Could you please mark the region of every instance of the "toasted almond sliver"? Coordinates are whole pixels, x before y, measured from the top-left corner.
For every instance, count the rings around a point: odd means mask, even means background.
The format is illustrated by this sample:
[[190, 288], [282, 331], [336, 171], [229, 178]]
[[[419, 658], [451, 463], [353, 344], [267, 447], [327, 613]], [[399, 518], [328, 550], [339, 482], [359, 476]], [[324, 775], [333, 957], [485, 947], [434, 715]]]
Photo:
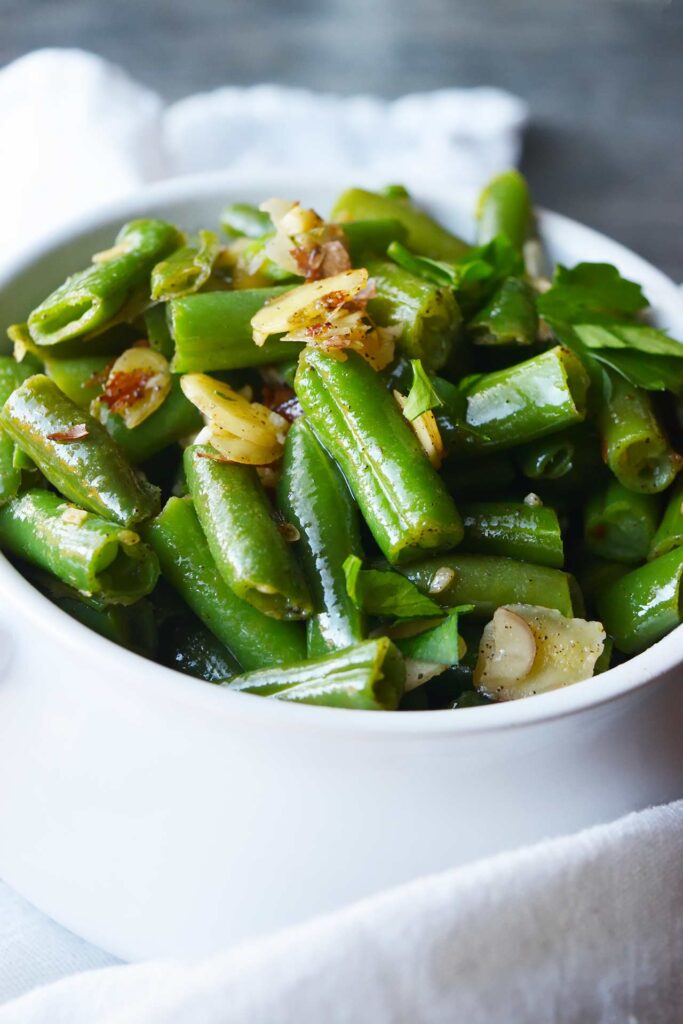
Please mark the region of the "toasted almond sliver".
[[287, 421], [260, 404], [250, 402], [228, 385], [205, 374], [192, 373], [183, 375], [180, 382], [184, 394], [202, 413], [208, 421], [211, 428], [226, 432], [263, 447], [270, 447], [277, 442], [277, 432], [287, 428]]
[[[172, 379], [168, 362], [162, 354], [150, 348], [136, 345], [123, 352], [112, 365], [107, 378], [103, 394], [92, 403], [95, 413], [101, 404], [109, 405], [113, 412], [120, 413], [128, 429], [133, 429], [149, 417], [163, 404], [171, 389]], [[126, 381], [130, 381], [127, 389]]]
[[367, 285], [369, 272], [363, 267], [304, 284], [290, 290], [260, 309], [251, 320], [254, 342], [262, 346], [271, 334], [281, 334], [325, 319], [325, 309], [321, 304], [326, 297], [339, 294], [339, 305], [346, 299], [351, 299]]
[[210, 429], [210, 442], [219, 454], [228, 461], [242, 464], [260, 466], [268, 465], [278, 460], [282, 455], [282, 445], [263, 447], [252, 442], [220, 430]]

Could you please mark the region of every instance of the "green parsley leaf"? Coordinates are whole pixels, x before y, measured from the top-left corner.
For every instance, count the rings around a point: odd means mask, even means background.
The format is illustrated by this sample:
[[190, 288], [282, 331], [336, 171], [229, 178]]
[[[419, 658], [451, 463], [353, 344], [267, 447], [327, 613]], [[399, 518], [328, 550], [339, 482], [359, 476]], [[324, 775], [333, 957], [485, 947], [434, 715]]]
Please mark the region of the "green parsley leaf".
[[574, 330], [586, 347], [591, 350], [600, 349], [629, 349], [653, 355], [683, 358], [683, 343], [670, 337], [664, 332], [650, 325], [616, 323], [610, 324], [592, 324], [576, 323]]
[[459, 614], [471, 610], [471, 605], [449, 610], [445, 619], [415, 635], [403, 638], [394, 638], [394, 642], [404, 656], [420, 661], [449, 666], [458, 664], [459, 658], [459, 643], [458, 622]]
[[443, 402], [434, 388], [431, 381], [423, 367], [420, 359], [412, 359], [411, 363], [413, 374], [413, 382], [403, 410], [403, 415], [412, 422], [426, 411], [442, 406]]
[[455, 287], [457, 280], [455, 265], [413, 254], [408, 248], [399, 242], [395, 241], [388, 246], [387, 254], [392, 260], [404, 269], [417, 276], [428, 280], [440, 286]]
[[634, 350], [625, 350], [604, 349], [592, 351], [589, 357], [598, 363], [608, 367], [618, 373], [633, 385], [651, 391], [670, 391], [675, 394], [683, 394], [683, 360], [667, 356], [655, 356]]
[[361, 561], [357, 556], [349, 555], [343, 564], [348, 595], [354, 603], [368, 614], [401, 618], [441, 615], [443, 611], [434, 601], [422, 594], [415, 584], [399, 573], [393, 571], [363, 570]]
[[594, 263], [580, 263], [571, 270], [561, 265], [557, 266], [551, 288], [537, 299], [538, 312], [549, 321], [558, 320], [571, 324], [593, 322], [598, 318], [606, 316], [614, 318], [630, 317], [648, 305], [639, 285], [621, 277], [617, 269], [610, 264]]

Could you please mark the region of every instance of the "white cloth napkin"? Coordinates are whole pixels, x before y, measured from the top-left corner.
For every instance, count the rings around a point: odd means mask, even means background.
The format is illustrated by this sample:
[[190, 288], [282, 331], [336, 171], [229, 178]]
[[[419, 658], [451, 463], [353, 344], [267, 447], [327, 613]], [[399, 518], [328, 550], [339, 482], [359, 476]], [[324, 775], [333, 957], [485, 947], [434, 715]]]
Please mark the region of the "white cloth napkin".
[[424, 878], [268, 938], [245, 943], [200, 963], [159, 962], [93, 971], [40, 989], [0, 1010], [0, 1024], [316, 1024], [644, 1024], [681, 1024], [683, 1003], [683, 802], [630, 815], [615, 823]]
[[[0, 1001], [42, 984], [0, 1010], [0, 1024], [197, 1024], [338, 1024], [440, 1024], [539, 1024], [681, 1024], [683, 941], [683, 803], [635, 815], [614, 824], [422, 880], [299, 927], [194, 964], [160, 963], [92, 970], [115, 960], [57, 926], [0, 883]], [[397, 181], [416, 187], [448, 183], [475, 185], [517, 160], [526, 112], [523, 102], [497, 89], [445, 90], [388, 103], [368, 97], [344, 99], [271, 86], [222, 89], [165, 107], [160, 98], [96, 56], [74, 50], [45, 50], [30, 54], [0, 71], [0, 130], [4, 158], [0, 166], [0, 261], [102, 203], [121, 197], [145, 183], [188, 172], [224, 168], [246, 175], [277, 165], [288, 176], [319, 171], [368, 185]], [[75, 971], [87, 972], [48, 984]]]
[[436, 182], [478, 186], [496, 171], [516, 163], [527, 109], [522, 101], [496, 88], [448, 89], [387, 102], [364, 95], [344, 99], [269, 85], [246, 88], [227, 87], [164, 107], [160, 97], [129, 78], [120, 68], [84, 51], [54, 49], [33, 52], [0, 70], [0, 137], [3, 143], [0, 198], [0, 259], [11, 254], [98, 205], [122, 197], [146, 183], [192, 172], [225, 169], [244, 175], [277, 167], [283, 174], [342, 178], [370, 185], [399, 181], [411, 186]]

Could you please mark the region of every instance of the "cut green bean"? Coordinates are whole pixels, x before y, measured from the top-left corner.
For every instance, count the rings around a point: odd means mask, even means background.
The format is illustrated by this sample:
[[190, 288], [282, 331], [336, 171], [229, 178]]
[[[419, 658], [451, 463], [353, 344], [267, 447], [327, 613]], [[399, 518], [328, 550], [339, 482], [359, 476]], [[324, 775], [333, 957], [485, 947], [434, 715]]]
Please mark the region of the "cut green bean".
[[645, 493], [657, 493], [663, 491], [672, 483], [683, 463], [681, 456], [673, 450], [656, 416], [650, 395], [645, 391], [634, 387], [618, 374], [609, 373], [610, 386], [601, 397], [598, 419], [605, 461], [618, 480], [629, 490]]
[[169, 256], [154, 266], [151, 273], [151, 297], [154, 302], [162, 302], [198, 292], [210, 279], [219, 251], [218, 239], [214, 232], [203, 230], [198, 232], [198, 244], [184, 246], [176, 250]]
[[581, 603], [577, 585], [570, 574], [557, 569], [528, 563], [504, 557], [458, 553], [445, 555], [399, 569], [400, 571], [437, 602], [446, 607], [473, 605], [472, 616], [478, 619], [489, 619], [498, 606], [510, 604], [527, 604], [553, 608], [570, 618]]
[[[15, 444], [10, 435], [0, 427], [0, 506], [16, 495], [21, 485], [21, 468], [15, 464]], [[18, 386], [31, 375], [32, 371], [29, 366], [24, 366], [8, 356], [0, 356], [0, 409]]]
[[300, 661], [306, 654], [304, 630], [300, 623], [280, 621], [265, 615], [237, 596], [223, 579], [212, 556], [190, 498], [171, 498], [160, 514], [146, 529], [146, 539], [158, 555], [163, 575], [203, 623], [228, 649], [246, 671], [263, 667], [284, 665]]
[[171, 369], [177, 373], [235, 369], [291, 360], [301, 348], [299, 344], [269, 338], [261, 348], [253, 342], [251, 319], [265, 304], [287, 289], [279, 288], [208, 292], [174, 300], [168, 305], [170, 327], [176, 346]]
[[674, 486], [668, 499], [664, 514], [652, 540], [647, 556], [649, 560], [653, 559], [683, 545], [683, 480], [678, 480]]
[[542, 505], [529, 505], [522, 502], [461, 503], [461, 511], [465, 533], [461, 547], [463, 551], [482, 554], [499, 555], [561, 569], [564, 563], [563, 541], [557, 515], [553, 508]]
[[411, 358], [420, 358], [428, 369], [438, 370], [448, 361], [461, 321], [461, 316], [452, 289], [439, 286], [409, 273], [390, 261], [371, 260], [367, 265], [368, 272], [375, 283], [376, 295], [368, 304], [369, 313], [378, 325], [400, 328], [400, 333], [397, 339], [397, 348]]
[[659, 517], [659, 503], [655, 495], [631, 492], [616, 480], [612, 480], [608, 485], [589, 497], [584, 514], [584, 543], [588, 552], [604, 559], [628, 563], [636, 563], [644, 560], [649, 552], [656, 530]]
[[115, 355], [86, 355], [61, 359], [45, 359], [45, 371], [63, 393], [80, 408], [89, 409], [91, 402], [101, 395], [107, 378], [109, 368], [115, 360]]
[[465, 382], [460, 390], [463, 412], [454, 407], [453, 397], [457, 389], [434, 382], [436, 390], [445, 403], [445, 408], [437, 411], [437, 420], [442, 428], [442, 436], [450, 451], [485, 450], [502, 449], [530, 441], [582, 421], [585, 417], [588, 377], [578, 358], [568, 348], [556, 347], [525, 361]]
[[125, 225], [118, 234], [113, 249], [85, 270], [70, 277], [30, 314], [27, 322], [31, 336], [38, 345], [54, 345], [89, 333], [101, 328], [121, 310], [135, 288], [147, 286], [152, 267], [182, 243], [182, 236], [175, 227], [162, 221], [150, 220], [138, 220]]
[[194, 621], [176, 623], [171, 627], [169, 636], [165, 638], [163, 654], [164, 663], [182, 673], [209, 682], [223, 681], [238, 674], [241, 670], [239, 664], [227, 648], [200, 622], [192, 617]]
[[432, 550], [446, 550], [458, 544], [462, 537], [462, 523], [454, 503], [378, 374], [356, 352], [348, 352], [346, 361], [340, 361], [313, 347], [302, 352], [296, 379], [296, 389], [301, 405], [318, 437], [344, 473], [366, 521], [385, 557], [392, 563], [411, 561]]
[[347, 593], [343, 563], [349, 554], [362, 556], [357, 509], [345, 481], [334, 462], [320, 444], [305, 419], [299, 419], [291, 426], [287, 438], [281, 475], [278, 487], [279, 506], [287, 519], [299, 533], [299, 547], [316, 614], [308, 623], [308, 654], [313, 657], [353, 645], [365, 638], [363, 616]]
[[403, 660], [395, 645], [386, 637], [367, 641], [323, 657], [287, 666], [281, 669], [255, 671], [228, 681], [226, 685], [232, 690], [294, 702], [364, 710], [395, 710], [402, 695], [405, 676]]
[[530, 232], [532, 221], [532, 207], [527, 184], [523, 176], [515, 170], [508, 170], [494, 177], [481, 192], [477, 208], [477, 238], [479, 245], [484, 244], [502, 235], [517, 249], [521, 251]]
[[170, 362], [174, 353], [174, 343], [169, 327], [166, 312], [166, 303], [160, 303], [149, 308], [144, 315], [145, 332], [151, 348], [159, 352]]
[[216, 461], [216, 451], [209, 445], [192, 445], [185, 449], [184, 463], [188, 485], [199, 520], [215, 563], [224, 580], [239, 597], [264, 613], [277, 619], [300, 619], [312, 614], [312, 604], [302, 572], [294, 558], [291, 549], [276, 526], [271, 506], [254, 467]]
[[67, 498], [91, 512], [127, 526], [143, 521], [157, 512], [159, 499], [158, 490], [152, 487], [131, 468], [119, 447], [100, 423], [65, 396], [53, 381], [43, 375], [34, 375], [13, 392], [0, 414], [0, 425], [15, 442], [35, 463], [51, 484]]
[[221, 226], [224, 232], [233, 238], [245, 237], [252, 238], [258, 238], [273, 230], [273, 224], [269, 214], [250, 204], [244, 203], [232, 203], [223, 208], [220, 218]]
[[361, 189], [353, 188], [342, 193], [334, 205], [330, 219], [338, 221], [344, 228], [347, 222], [381, 219], [394, 219], [400, 221], [408, 231], [407, 245], [416, 252], [435, 259], [456, 260], [468, 250], [469, 246], [459, 238], [445, 229], [424, 212], [418, 209], [403, 198], [382, 195]]
[[395, 218], [385, 218], [381, 219], [361, 220], [346, 222], [342, 226], [353, 266], [364, 266], [366, 261], [373, 257], [383, 257], [392, 242], [405, 242], [408, 236], [408, 231], [404, 224]]
[[533, 294], [529, 286], [521, 279], [512, 277], [507, 279], [493, 295], [482, 309], [469, 321], [467, 328], [474, 344], [484, 346], [512, 345], [523, 346], [531, 346], [537, 341], [538, 319]]
[[667, 634], [681, 623], [682, 614], [681, 581], [683, 574], [683, 549], [677, 548], [627, 573], [607, 586], [598, 596], [598, 611], [607, 632], [613, 639], [616, 647], [625, 654], [632, 655], [644, 650]]
[[120, 415], [111, 411], [105, 404], [98, 407], [98, 417], [129, 461], [134, 465], [139, 465], [174, 443], [195, 433], [201, 429], [203, 421], [197, 409], [183, 394], [178, 378], [174, 377], [172, 383], [171, 390], [159, 408], [134, 428], [128, 428]]
[[141, 540], [137, 534], [66, 503], [57, 494], [44, 490], [30, 490], [6, 504], [0, 511], [0, 546], [51, 573], [67, 585], [88, 595], [95, 595], [110, 603], [131, 604], [151, 592], [158, 578], [159, 568], [156, 556]]
[[592, 427], [586, 424], [579, 424], [520, 446], [513, 454], [516, 462], [524, 476], [530, 480], [555, 483], [561, 481], [583, 489], [593, 486], [600, 477], [603, 464], [600, 456], [599, 441]]

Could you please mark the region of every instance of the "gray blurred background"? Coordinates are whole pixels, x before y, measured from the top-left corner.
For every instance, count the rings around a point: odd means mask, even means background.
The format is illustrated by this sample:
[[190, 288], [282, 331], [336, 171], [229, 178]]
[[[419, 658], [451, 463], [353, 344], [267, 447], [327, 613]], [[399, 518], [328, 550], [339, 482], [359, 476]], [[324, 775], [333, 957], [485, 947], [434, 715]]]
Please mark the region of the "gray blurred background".
[[526, 136], [523, 165], [539, 202], [602, 229], [644, 255], [679, 280], [683, 280], [683, 11], [680, 0], [441, 0], [135, 0], [0, 0], [0, 64], [40, 46], [82, 46], [117, 62], [168, 99], [225, 84], [275, 82], [340, 93], [370, 92], [386, 96], [447, 86], [494, 84], [518, 94], [529, 103], [533, 122]]

